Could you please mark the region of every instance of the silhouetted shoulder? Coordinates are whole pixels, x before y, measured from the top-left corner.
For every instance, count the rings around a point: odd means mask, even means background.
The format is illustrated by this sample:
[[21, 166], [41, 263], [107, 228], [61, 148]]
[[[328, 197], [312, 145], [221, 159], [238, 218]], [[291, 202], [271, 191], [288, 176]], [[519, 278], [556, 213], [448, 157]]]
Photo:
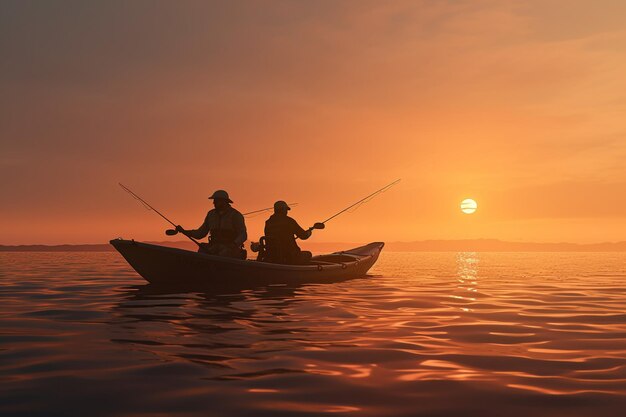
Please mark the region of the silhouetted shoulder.
[[244, 217], [242, 213], [241, 213], [236, 209], [232, 207], [230, 207], [229, 211], [231, 211], [232, 215], [243, 218]]
[[300, 226], [296, 220], [292, 218], [287, 216], [286, 221], [289, 226], [289, 227], [294, 234], [300, 236], [298, 237], [303, 238], [305, 232], [306, 234], [306, 231]]

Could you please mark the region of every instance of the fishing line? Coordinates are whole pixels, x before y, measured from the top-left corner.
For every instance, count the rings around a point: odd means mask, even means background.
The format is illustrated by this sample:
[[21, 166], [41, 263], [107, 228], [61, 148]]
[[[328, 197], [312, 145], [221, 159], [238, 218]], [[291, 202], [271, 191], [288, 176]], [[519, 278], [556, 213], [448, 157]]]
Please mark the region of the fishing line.
[[377, 196], [385, 192], [402, 180], [398, 179], [391, 183], [367, 196], [361, 199], [344, 209], [335, 214], [322, 222], [320, 222], [324, 224], [345, 212], [352, 212], [356, 211], [359, 207], [375, 198]]
[[[122, 189], [123, 189], [127, 192], [137, 200], [141, 202], [144, 207], [155, 212], [169, 223], [176, 228], [178, 226], [170, 220], [135, 193], [121, 183], [118, 183]], [[202, 245], [198, 241], [191, 237], [183, 233], [186, 237], [192, 241], [200, 247]]]

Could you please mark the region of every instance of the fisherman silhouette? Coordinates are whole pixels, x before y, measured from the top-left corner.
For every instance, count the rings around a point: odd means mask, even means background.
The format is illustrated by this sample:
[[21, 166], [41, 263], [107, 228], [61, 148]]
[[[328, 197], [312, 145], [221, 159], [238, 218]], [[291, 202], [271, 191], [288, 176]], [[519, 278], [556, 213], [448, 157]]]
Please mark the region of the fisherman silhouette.
[[265, 252], [262, 260], [268, 262], [284, 264], [305, 264], [311, 262], [312, 254], [308, 251], [302, 251], [298, 246], [296, 242], [296, 237], [305, 240], [310, 237], [314, 228], [323, 228], [323, 224], [318, 224], [306, 230], [301, 227], [295, 220], [286, 214], [291, 209], [286, 202], [281, 200], [274, 203], [274, 214], [265, 222]]
[[245, 259], [246, 257], [246, 252], [243, 248], [243, 244], [247, 239], [247, 233], [243, 215], [237, 210], [231, 206], [233, 202], [226, 191], [222, 190], [217, 190], [208, 199], [212, 199], [215, 208], [209, 211], [202, 225], [197, 229], [191, 230], [187, 230], [180, 226], [176, 226], [176, 231], [180, 232], [191, 238], [197, 239], [201, 239], [210, 234], [209, 241], [200, 245], [199, 252], [220, 256]]

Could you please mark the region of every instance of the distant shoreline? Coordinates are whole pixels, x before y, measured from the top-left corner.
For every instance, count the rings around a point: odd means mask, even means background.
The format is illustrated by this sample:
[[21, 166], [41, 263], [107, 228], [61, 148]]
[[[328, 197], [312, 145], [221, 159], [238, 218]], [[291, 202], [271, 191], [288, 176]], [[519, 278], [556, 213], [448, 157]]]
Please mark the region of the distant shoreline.
[[[430, 240], [406, 242], [386, 242], [385, 251], [392, 252], [626, 252], [626, 241], [587, 244], [563, 243], [508, 242], [495, 239], [474, 239], [470, 240]], [[0, 245], [0, 252], [112, 252], [116, 250], [108, 243], [101, 244], [73, 244], [51, 245]], [[305, 249], [320, 252], [336, 251], [357, 246], [363, 243], [319, 242], [304, 242], [300, 245]], [[195, 246], [192, 242], [180, 241], [167, 241], [163, 242], [146, 242], [160, 245], [191, 250], [195, 250]]]

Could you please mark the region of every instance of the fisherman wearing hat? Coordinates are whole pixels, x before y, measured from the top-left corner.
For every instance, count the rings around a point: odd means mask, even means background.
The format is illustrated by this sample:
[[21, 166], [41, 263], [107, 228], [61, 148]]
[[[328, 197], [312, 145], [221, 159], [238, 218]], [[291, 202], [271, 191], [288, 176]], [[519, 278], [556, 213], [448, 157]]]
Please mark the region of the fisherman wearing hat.
[[269, 262], [285, 264], [306, 264], [311, 260], [312, 254], [308, 251], [301, 251], [296, 242], [296, 237], [305, 240], [309, 238], [314, 228], [323, 228], [318, 226], [305, 230], [292, 218], [287, 215], [290, 208], [286, 202], [281, 200], [274, 203], [274, 214], [265, 222], [265, 251], [266, 249], [265, 261]]
[[247, 233], [243, 215], [237, 210], [231, 206], [232, 201], [226, 191], [222, 190], [217, 190], [208, 198], [213, 200], [214, 209], [208, 212], [203, 224], [198, 229], [192, 230], [186, 230], [177, 225], [176, 230], [186, 235], [195, 239], [201, 239], [210, 234], [209, 240], [208, 244], [202, 244], [200, 251], [204, 253], [221, 256], [245, 259], [246, 255], [243, 245], [247, 238]]

